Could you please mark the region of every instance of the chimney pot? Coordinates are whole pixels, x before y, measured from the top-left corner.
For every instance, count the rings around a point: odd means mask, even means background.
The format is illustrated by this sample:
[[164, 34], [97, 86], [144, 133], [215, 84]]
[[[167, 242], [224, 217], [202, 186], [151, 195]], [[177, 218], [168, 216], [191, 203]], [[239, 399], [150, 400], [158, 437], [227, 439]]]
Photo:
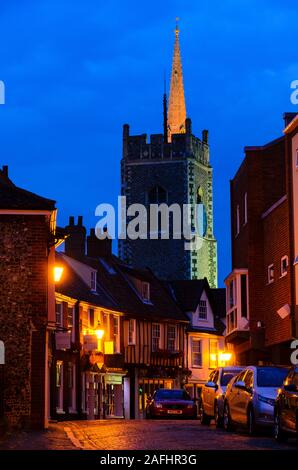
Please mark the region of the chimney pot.
[[80, 226], [80, 228], [83, 224], [83, 216], [79, 215], [81, 216], [78, 216], [78, 226]]
[[4, 176], [8, 178], [8, 167], [7, 165], [3, 165], [2, 170], [2, 171], [4, 175]]

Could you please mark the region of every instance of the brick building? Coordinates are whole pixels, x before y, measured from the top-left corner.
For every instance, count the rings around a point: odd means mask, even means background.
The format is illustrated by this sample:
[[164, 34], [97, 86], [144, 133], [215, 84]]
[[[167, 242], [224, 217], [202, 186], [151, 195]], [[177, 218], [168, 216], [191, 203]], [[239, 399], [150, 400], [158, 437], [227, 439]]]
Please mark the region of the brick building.
[[260, 361], [267, 363], [288, 363], [290, 359], [290, 342], [296, 334], [295, 322], [297, 324], [295, 275], [297, 250], [294, 245], [294, 234], [298, 219], [294, 209], [296, 189], [297, 118], [293, 120], [295, 115], [288, 113], [285, 117], [285, 135], [261, 147], [245, 147], [245, 158], [231, 183], [231, 227], [232, 249], [232, 273], [226, 278], [227, 296], [227, 330], [226, 341], [234, 345], [239, 364], [254, 363]]
[[0, 340], [4, 342], [5, 350], [5, 359], [4, 372], [0, 386], [4, 418], [8, 425], [19, 427], [23, 426], [42, 427], [47, 426], [48, 408], [48, 346], [49, 330], [55, 326], [54, 293], [54, 272], [56, 233], [56, 217], [55, 202], [36, 195], [15, 186], [8, 176], [8, 169], [5, 165], [0, 173]]
[[175, 238], [174, 231], [181, 231], [181, 227], [173, 229], [173, 221], [170, 217], [169, 230], [169, 239], [161, 239], [163, 228], [147, 227], [147, 239], [132, 240], [128, 238], [119, 241], [119, 257], [131, 266], [139, 268], [149, 267], [160, 279], [200, 279], [206, 277], [212, 287], [217, 287], [217, 246], [213, 231], [213, 190], [208, 138], [208, 131], [204, 130], [201, 139], [192, 134], [191, 120], [186, 118], [186, 111], [179, 41], [179, 30], [176, 26], [169, 105], [167, 110], [166, 96], [164, 96], [164, 125], [163, 134], [151, 134], [149, 143], [146, 134], [131, 136], [128, 125], [123, 126], [123, 156], [121, 162], [121, 193], [126, 199], [127, 206], [137, 203], [146, 207], [148, 215], [151, 204], [179, 205], [182, 213], [183, 205], [191, 205], [190, 222], [191, 233], [197, 236], [198, 245], [194, 250], [185, 249], [185, 240]]

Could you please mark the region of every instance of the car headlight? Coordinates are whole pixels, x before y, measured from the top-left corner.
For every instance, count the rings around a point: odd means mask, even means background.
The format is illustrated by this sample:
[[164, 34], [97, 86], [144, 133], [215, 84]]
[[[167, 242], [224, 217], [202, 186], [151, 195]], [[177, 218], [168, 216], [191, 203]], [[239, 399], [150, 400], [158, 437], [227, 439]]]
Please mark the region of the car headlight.
[[156, 403], [155, 406], [157, 408], [162, 408], [162, 404], [160, 403]]
[[275, 400], [271, 398], [269, 398], [259, 395], [257, 395], [259, 401], [265, 403], [270, 404], [268, 405], [274, 406], [275, 404]]
[[188, 404], [186, 408], [188, 409], [192, 409], [194, 405], [192, 404]]

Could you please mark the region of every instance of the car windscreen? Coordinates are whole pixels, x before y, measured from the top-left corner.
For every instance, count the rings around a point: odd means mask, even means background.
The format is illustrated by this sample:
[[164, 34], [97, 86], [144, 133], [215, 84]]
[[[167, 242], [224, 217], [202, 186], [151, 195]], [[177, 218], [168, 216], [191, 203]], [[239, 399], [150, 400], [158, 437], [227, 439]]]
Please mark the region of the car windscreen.
[[222, 375], [221, 377], [220, 384], [223, 386], [227, 386], [230, 381], [233, 377], [241, 372], [241, 369], [237, 370], [226, 370], [222, 371]]
[[288, 369], [279, 367], [280, 368], [274, 367], [267, 367], [265, 368], [258, 368], [257, 371], [257, 386], [262, 387], [280, 387], [282, 384], [285, 378], [288, 373]]
[[172, 390], [168, 389], [170, 390], [159, 390], [156, 392], [155, 399], [166, 400], [192, 400], [189, 394], [184, 390]]

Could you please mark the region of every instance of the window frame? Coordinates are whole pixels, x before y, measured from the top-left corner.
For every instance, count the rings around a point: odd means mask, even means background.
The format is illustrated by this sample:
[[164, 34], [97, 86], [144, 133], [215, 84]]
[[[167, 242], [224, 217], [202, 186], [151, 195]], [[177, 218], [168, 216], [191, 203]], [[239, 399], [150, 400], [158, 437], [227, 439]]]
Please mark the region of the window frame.
[[[214, 369], [216, 369], [218, 366], [218, 358], [219, 344], [218, 339], [214, 338], [210, 338], [209, 343], [209, 368]], [[216, 355], [216, 359], [214, 360], [211, 359], [211, 354], [215, 354]], [[216, 344], [216, 348], [211, 347], [212, 344]]]
[[[287, 275], [288, 274], [289, 260], [288, 256], [286, 255], [281, 258], [280, 269], [280, 273], [282, 278], [283, 277]], [[286, 267], [284, 271], [283, 262], [286, 261]]]
[[274, 283], [275, 278], [274, 267], [274, 263], [273, 263], [269, 265], [268, 264], [267, 271], [267, 283], [268, 285]]
[[92, 292], [96, 292], [97, 290], [97, 272], [95, 271], [91, 271], [90, 280], [90, 288]]
[[[150, 303], [150, 283], [146, 281], [142, 281], [141, 287], [142, 291], [141, 292], [142, 300], [147, 303]], [[144, 295], [144, 293], [146, 290], [146, 295]]]
[[[192, 338], [191, 341], [191, 360], [192, 368], [200, 369], [203, 367], [203, 363], [202, 344], [202, 339], [196, 338]], [[199, 351], [194, 351], [194, 345], [197, 344], [199, 345]], [[195, 354], [198, 355], [199, 360], [198, 363], [195, 363], [194, 356], [195, 358]]]
[[237, 204], [236, 209], [236, 232], [235, 236], [237, 237], [239, 235], [240, 231], [240, 206], [241, 205]]
[[[199, 301], [198, 310], [198, 319], [200, 320], [207, 321], [208, 319], [208, 309], [207, 300], [203, 300], [205, 299]], [[201, 308], [203, 308], [204, 306], [205, 312], [205, 316], [202, 316], [202, 312]], [[204, 304], [204, 305], [201, 304], [205, 303]]]
[[[169, 324], [167, 330], [167, 350], [173, 352], [176, 350], [176, 340], [177, 336], [176, 331], [176, 325], [172, 324]], [[170, 337], [170, 330], [171, 328], [173, 333], [174, 331], [174, 336]], [[172, 341], [173, 341], [173, 346], [175, 347], [171, 348], [170, 345], [169, 340]]]
[[245, 226], [247, 224], [248, 220], [248, 212], [247, 201], [248, 203], [247, 198], [247, 192], [245, 192], [244, 197], [244, 221], [243, 225]]
[[[95, 327], [95, 309], [93, 308], [88, 308], [88, 328], [90, 329], [94, 329]], [[91, 323], [90, 317], [90, 312], [93, 312], [93, 322]]]
[[[161, 335], [161, 327], [160, 323], [154, 322], [151, 327], [151, 348], [152, 352], [156, 352], [160, 349]], [[158, 340], [158, 344], [156, 346], [154, 343], [156, 339]], [[156, 331], [158, 331], [158, 335], [155, 334]]]
[[[129, 319], [128, 326], [128, 345], [135, 345], [136, 343], [136, 320], [134, 319]], [[133, 329], [130, 328], [131, 325], [133, 325]]]
[[[63, 306], [62, 302], [56, 302], [55, 305], [55, 309], [56, 325], [62, 327], [63, 325]], [[60, 321], [57, 320], [58, 317], [57, 314], [60, 316]], [[60, 311], [57, 310], [58, 305]]]

